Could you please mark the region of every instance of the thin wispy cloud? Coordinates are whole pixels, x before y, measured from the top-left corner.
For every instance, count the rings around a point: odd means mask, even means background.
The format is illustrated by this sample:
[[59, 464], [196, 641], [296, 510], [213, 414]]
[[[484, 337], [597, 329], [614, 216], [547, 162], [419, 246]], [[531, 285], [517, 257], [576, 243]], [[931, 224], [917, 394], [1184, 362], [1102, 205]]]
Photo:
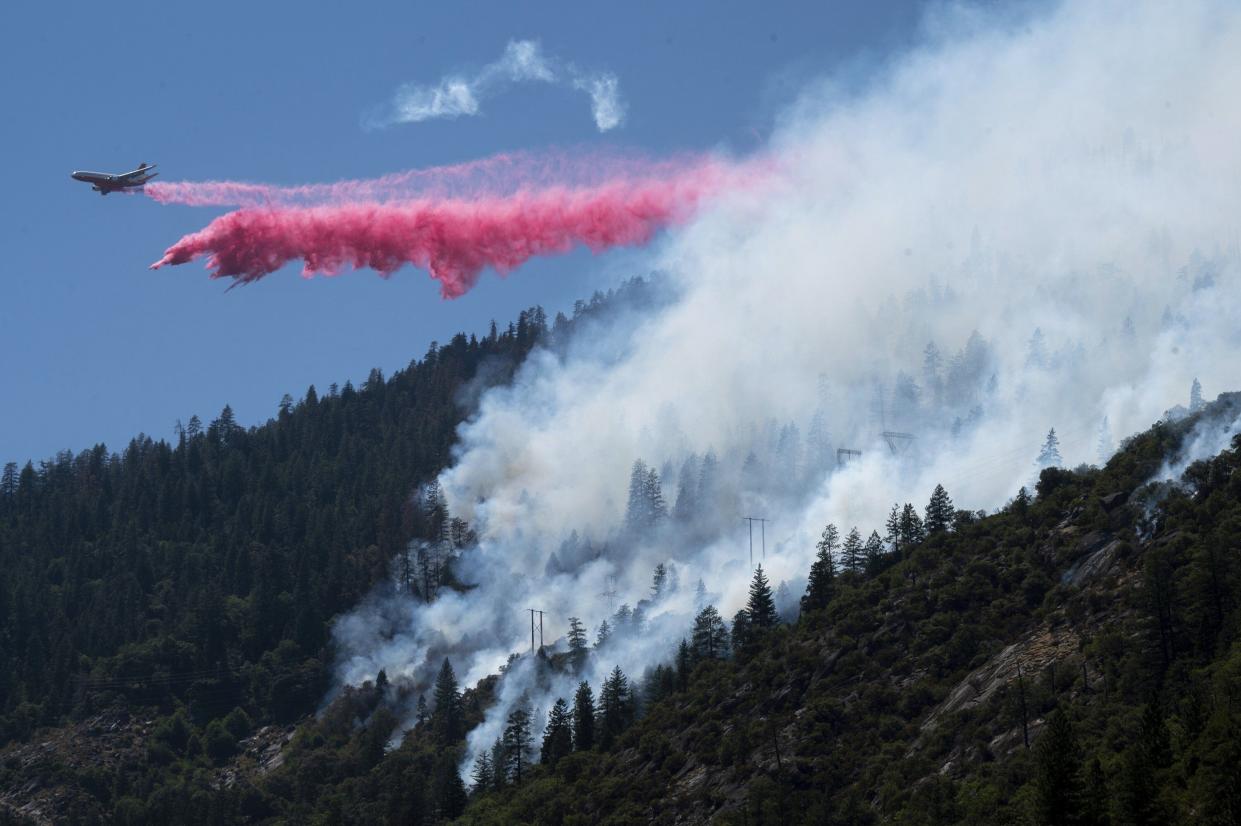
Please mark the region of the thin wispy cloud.
[[456, 73], [444, 76], [435, 84], [408, 83], [399, 87], [389, 103], [368, 114], [363, 120], [366, 128], [381, 128], [402, 123], [414, 123], [437, 119], [450, 119], [481, 114], [482, 100], [502, 93], [515, 84], [540, 83], [564, 86], [588, 93], [593, 117], [599, 131], [605, 132], [617, 127], [623, 122], [626, 108], [620, 94], [618, 78], [610, 72], [582, 70], [573, 64], [548, 58], [536, 40], [509, 41], [500, 58], [482, 67], [472, 74]]

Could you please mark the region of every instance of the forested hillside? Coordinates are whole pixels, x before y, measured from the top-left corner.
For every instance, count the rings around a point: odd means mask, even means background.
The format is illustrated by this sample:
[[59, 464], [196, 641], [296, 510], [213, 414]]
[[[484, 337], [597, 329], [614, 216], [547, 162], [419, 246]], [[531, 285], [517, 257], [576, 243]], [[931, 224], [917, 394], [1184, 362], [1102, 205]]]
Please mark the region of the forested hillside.
[[[621, 708], [614, 745], [582, 748], [552, 734], [564, 725], [550, 713], [542, 763], [516, 778], [512, 767], [523, 738], [505, 736], [462, 818], [463, 823], [1008, 824], [1232, 824], [1241, 820], [1241, 439], [1217, 457], [1189, 465], [1180, 485], [1145, 485], [1164, 460], [1180, 450], [1196, 419], [1159, 426], [1133, 439], [1101, 470], [1044, 470], [1034, 499], [1022, 492], [1004, 511], [984, 518], [959, 510], [947, 521], [942, 487], [930, 498], [925, 515], [894, 526], [895, 551], [873, 558], [858, 571], [835, 570], [841, 547], [835, 526], [826, 527], [800, 619], [791, 625], [776, 622], [761, 568], [729, 637], [715, 609], [706, 606], [668, 666], [637, 681], [601, 687]], [[1204, 414], [1232, 421], [1241, 411], [1241, 396], [1218, 401]], [[609, 725], [604, 701], [594, 726]]]
[[117, 453], [103, 445], [39, 462], [6, 465], [0, 483], [0, 744], [24, 742], [42, 728], [82, 723], [119, 709], [150, 724], [139, 765], [124, 761], [112, 772], [97, 764], [79, 772], [52, 754], [32, 764], [11, 758], [0, 766], [0, 802], [13, 779], [89, 790], [62, 800], [54, 820], [90, 822], [124, 802], [132, 822], [226, 822], [233, 816], [202, 804], [210, 781], [192, 774], [184, 756], [220, 764], [239, 750], [237, 742], [264, 725], [289, 723], [315, 711], [329, 686], [331, 618], [353, 606], [389, 570], [390, 562], [409, 540], [432, 530], [414, 501], [416, 490], [447, 464], [457, 428], [484, 387], [506, 382], [536, 342], [557, 348], [575, 327], [610, 310], [650, 301], [651, 287], [640, 279], [577, 306], [572, 319], [560, 314], [550, 326], [541, 307], [522, 312], [516, 323], [479, 337], [458, 335], [387, 379], [375, 369], [360, 387], [309, 388], [297, 402], [286, 394], [273, 419], [258, 427], [240, 427], [229, 407], [205, 424], [196, 415], [178, 427], [175, 443], [139, 436]]
[[[0, 601], [4, 747], [0, 752], [0, 823], [386, 823], [1089, 824], [1236, 823], [1241, 816], [1241, 473], [1241, 437], [1218, 456], [1191, 463], [1176, 484], [1148, 481], [1186, 448], [1202, 422], [1232, 422], [1241, 411], [1241, 397], [1229, 394], [1183, 421], [1161, 423], [1128, 441], [1104, 468], [1044, 469], [1036, 486], [993, 515], [956, 508], [941, 486], [922, 504], [895, 503], [885, 536], [866, 541], [850, 526], [825, 525], [798, 617], [782, 616], [760, 566], [746, 607], [727, 618], [705, 601], [664, 664], [638, 675], [610, 667], [605, 633], [592, 640], [575, 620], [566, 642], [531, 655], [541, 675], [584, 673], [593, 659], [612, 669], [601, 685], [586, 682], [547, 710], [518, 705], [500, 736], [461, 776], [466, 737], [493, 702], [504, 673], [464, 686], [446, 659], [432, 692], [418, 699], [386, 677], [344, 691], [316, 716], [333, 660], [329, 623], [385, 575], [408, 540], [441, 532], [412, 494], [447, 461], [454, 433], [480, 383], [504, 382], [536, 341], [555, 348], [572, 328], [610, 304], [651, 300], [648, 286], [637, 282], [548, 326], [537, 308], [504, 333], [457, 338], [397, 374], [287, 402], [266, 425], [243, 430], [227, 410], [205, 426], [191, 419], [174, 445], [139, 437], [119, 456], [97, 449], [5, 471], [0, 500]], [[626, 605], [604, 629], [613, 635], [643, 633]], [[666, 572], [655, 569], [652, 594], [664, 587]]]

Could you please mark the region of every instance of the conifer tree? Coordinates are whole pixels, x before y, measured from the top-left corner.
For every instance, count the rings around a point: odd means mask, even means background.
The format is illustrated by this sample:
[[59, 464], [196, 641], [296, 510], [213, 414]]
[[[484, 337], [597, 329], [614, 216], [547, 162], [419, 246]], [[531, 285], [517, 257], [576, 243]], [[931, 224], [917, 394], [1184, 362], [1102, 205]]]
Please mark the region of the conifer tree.
[[572, 719], [567, 702], [562, 698], [558, 697], [549, 713], [542, 744], [541, 763], [545, 765], [553, 766], [563, 757], [568, 755], [573, 749]]
[[585, 629], [578, 617], [569, 617], [569, 630], [567, 638], [570, 656], [575, 668], [580, 669], [584, 664], [589, 652], [589, 646]]
[[779, 620], [775, 607], [772, 590], [760, 564], [756, 568], [750, 587], [746, 610], [751, 628], [757, 631], [767, 630], [778, 624]]
[[683, 638], [678, 647], [676, 659], [676, 672], [678, 689], [683, 691], [687, 688], [689, 675], [693, 664], [693, 658], [691, 649], [688, 640]]
[[605, 749], [609, 748], [632, 721], [634, 710], [633, 706], [632, 687], [618, 664], [602, 685], [598, 709], [599, 735], [600, 746]]
[[462, 718], [458, 685], [450, 661], [445, 657], [437, 678], [434, 691], [435, 707], [432, 716], [433, 731], [442, 743], [453, 743], [462, 736]]
[[652, 601], [657, 601], [662, 597], [667, 586], [668, 575], [666, 565], [661, 562], [654, 568], [651, 590], [651, 597]]
[[715, 607], [708, 605], [697, 616], [693, 626], [691, 652], [695, 661], [723, 658], [727, 655], [728, 639], [728, 630]]
[[1057, 708], [1052, 714], [1044, 731], [1037, 742], [1035, 752], [1035, 814], [1037, 822], [1049, 826], [1066, 826], [1082, 822], [1083, 794], [1081, 772], [1081, 761], [1071, 723], [1063, 709]]
[[509, 781], [515, 784], [520, 784], [529, 766], [531, 749], [530, 714], [523, 701], [509, 714], [503, 736], [503, 742], [505, 758], [505, 768]]
[[502, 789], [508, 784], [506, 754], [503, 737], [496, 740], [491, 749], [491, 755], [493, 787], [497, 791]]
[[699, 479], [699, 463], [697, 457], [692, 454], [683, 463], [678, 479], [676, 500], [673, 509], [673, 517], [676, 522], [686, 524], [693, 522], [698, 513], [698, 503], [697, 498]]
[[928, 535], [946, 531], [951, 527], [954, 511], [953, 504], [947, 492], [941, 484], [937, 484], [932, 494], [925, 511], [926, 518], [924, 524], [925, 530]]
[[699, 471], [699, 480], [696, 498], [696, 503], [700, 513], [707, 512], [706, 509], [714, 507], [717, 503], [718, 467], [718, 461], [713, 451], [708, 451], [701, 463]]
[[1036, 460], [1036, 464], [1039, 470], [1049, 467], [1061, 467], [1063, 462], [1059, 449], [1059, 441], [1054, 428], [1051, 428]]
[[902, 546], [907, 547], [919, 544], [925, 537], [922, 521], [913, 505], [907, 502], [903, 508], [900, 516], [899, 533]]
[[625, 523], [626, 529], [633, 534], [640, 534], [649, 524], [649, 514], [647, 508], [647, 488], [648, 468], [641, 459], [635, 461], [631, 469]]
[[835, 568], [834, 553], [838, 532], [834, 525], [829, 524], [824, 530], [817, 547], [817, 556], [810, 568], [806, 593], [802, 598], [802, 612], [824, 609], [830, 602], [834, 594], [836, 573]]
[[646, 504], [647, 527], [655, 527], [667, 517], [667, 506], [662, 491], [660, 478], [655, 468], [651, 467], [647, 473], [644, 489]]
[[612, 636], [612, 630], [611, 626], [605, 618], [601, 623], [597, 630], [596, 635], [595, 648], [598, 649], [604, 646]]
[[483, 750], [476, 759], [471, 774], [475, 794], [491, 790], [495, 782], [494, 766], [490, 752]]
[[467, 796], [464, 784], [457, 769], [453, 751], [440, 752], [432, 769], [432, 785], [436, 810], [442, 819], [451, 820], [460, 816], [466, 807]]
[[1082, 826], [1109, 826], [1111, 822], [1109, 811], [1110, 805], [1107, 780], [1099, 758], [1094, 757], [1085, 771], [1082, 805]]
[[861, 570], [864, 561], [863, 550], [863, 543], [858, 530], [855, 526], [850, 531], [843, 544], [841, 553], [843, 566], [848, 570], [855, 572]]
[[417, 702], [416, 711], [416, 721], [419, 726], [423, 725], [427, 722], [429, 715], [425, 694], [420, 694]]
[[1195, 413], [1201, 410], [1205, 405], [1202, 393], [1202, 387], [1198, 379], [1194, 378], [1191, 386], [1189, 408], [1189, 413]]
[[573, 746], [576, 751], [588, 751], [594, 747], [594, 728], [596, 712], [592, 688], [586, 681], [581, 681], [575, 694], [573, 712]]
[[884, 552], [884, 544], [877, 531], [872, 530], [871, 534], [868, 538], [864, 547], [864, 556], [868, 567], [873, 566], [879, 561]]
[[899, 558], [900, 550], [903, 544], [901, 540], [900, 528], [901, 524], [901, 515], [899, 506], [894, 503], [885, 524], [886, 535], [885, 539], [889, 545], [894, 556]]
[[752, 627], [748, 611], [743, 608], [734, 614], [731, 630], [731, 647], [735, 654], [739, 654], [745, 650], [753, 638]]

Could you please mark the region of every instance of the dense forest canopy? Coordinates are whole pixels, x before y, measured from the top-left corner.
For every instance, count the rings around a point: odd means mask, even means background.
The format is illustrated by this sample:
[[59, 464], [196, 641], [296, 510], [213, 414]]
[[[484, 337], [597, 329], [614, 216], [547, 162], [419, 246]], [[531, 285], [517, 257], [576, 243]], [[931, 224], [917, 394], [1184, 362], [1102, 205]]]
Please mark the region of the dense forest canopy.
[[[456, 430], [480, 387], [506, 381], [536, 343], [554, 351], [610, 304], [655, 301], [649, 285], [638, 280], [548, 325], [539, 308], [480, 339], [461, 335], [394, 375], [282, 401], [275, 417], [259, 427], [239, 427], [228, 407], [206, 425], [193, 417], [172, 443], [139, 437], [116, 455], [102, 447], [5, 470], [0, 481], [0, 600], [1, 818], [46, 818], [47, 810], [15, 804], [47, 789], [58, 822], [320, 822], [640, 823], [681, 819], [744, 823], [1172, 822], [1191, 816], [1222, 824], [1236, 816], [1236, 647], [1241, 580], [1237, 556], [1239, 446], [1188, 466], [1178, 484], [1146, 482], [1183, 448], [1201, 422], [1236, 418], [1233, 395], [1127, 441], [1103, 469], [1060, 469], [1053, 432], [1040, 451], [1038, 484], [992, 516], [958, 509], [942, 484], [921, 504], [896, 503], [885, 527], [825, 526], [801, 593], [774, 588], [758, 565], [743, 609], [725, 618], [698, 583], [697, 615], [659, 665], [631, 675], [608, 661], [612, 640], [643, 633], [642, 612], [676, 587], [674, 569], [655, 567], [647, 600], [618, 608], [593, 634], [575, 617], [565, 639], [522, 657], [476, 685], [463, 685], [448, 658], [420, 697], [382, 673], [321, 706], [334, 661], [330, 624], [379, 582], [393, 578], [426, 600], [436, 592], [399, 564], [413, 548], [470, 530], [445, 519], [430, 481], [448, 461]], [[514, 667], [546, 682], [569, 677], [577, 686], [546, 709], [516, 703], [494, 744], [462, 771], [466, 735], [479, 726]], [[664, 501], [657, 471], [635, 462], [624, 530], [639, 536], [689, 505]], [[103, 726], [128, 737], [81, 762], [71, 746], [30, 751], [34, 743], [94, 742]], [[607, 677], [595, 683], [583, 678], [597, 665]]]

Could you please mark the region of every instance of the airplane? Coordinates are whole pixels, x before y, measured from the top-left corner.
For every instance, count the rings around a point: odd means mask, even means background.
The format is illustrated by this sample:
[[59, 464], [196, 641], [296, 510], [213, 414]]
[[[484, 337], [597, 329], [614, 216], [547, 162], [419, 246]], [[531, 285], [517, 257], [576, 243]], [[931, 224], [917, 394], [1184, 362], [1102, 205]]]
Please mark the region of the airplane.
[[147, 182], [159, 173], [147, 171], [155, 168], [155, 164], [148, 164], [144, 162], [135, 170], [120, 174], [114, 174], [85, 171], [74, 171], [70, 177], [76, 180], [93, 184], [91, 189], [105, 195], [110, 192], [136, 188], [140, 189]]

